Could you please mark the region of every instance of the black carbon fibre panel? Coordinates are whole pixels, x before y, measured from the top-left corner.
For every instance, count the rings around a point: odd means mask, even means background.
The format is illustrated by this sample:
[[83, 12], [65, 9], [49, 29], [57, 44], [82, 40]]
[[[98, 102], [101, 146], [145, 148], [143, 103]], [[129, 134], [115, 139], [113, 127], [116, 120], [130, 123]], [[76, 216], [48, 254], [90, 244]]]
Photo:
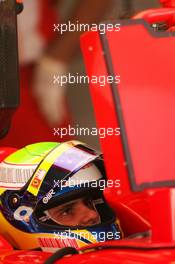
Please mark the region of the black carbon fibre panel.
[[0, 131], [9, 125], [11, 115], [14, 110], [18, 107], [19, 103], [19, 74], [18, 70], [17, 37], [17, 27], [16, 8], [16, 4], [15, 0], [0, 0]]

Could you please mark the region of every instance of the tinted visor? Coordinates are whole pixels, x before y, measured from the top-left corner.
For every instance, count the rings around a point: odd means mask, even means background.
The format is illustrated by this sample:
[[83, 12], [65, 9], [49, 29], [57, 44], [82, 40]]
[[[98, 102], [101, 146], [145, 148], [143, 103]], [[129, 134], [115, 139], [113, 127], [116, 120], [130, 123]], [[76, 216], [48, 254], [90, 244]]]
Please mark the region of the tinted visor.
[[[103, 159], [99, 155], [99, 154], [92, 150], [87, 148], [82, 145], [78, 145], [70, 148], [63, 152], [58, 156], [50, 167], [42, 183], [38, 193], [38, 197], [42, 204], [43, 197], [48, 197], [49, 192], [53, 194], [49, 197], [52, 198], [57, 194], [63, 194], [66, 188], [62, 189], [67, 185], [68, 180], [73, 179], [74, 175], [78, 172], [84, 167], [91, 163], [92, 163], [97, 167], [101, 174], [104, 179], [106, 178], [105, 170], [104, 168]], [[83, 182], [84, 180], [91, 181], [100, 179], [89, 173], [88, 177], [85, 179], [85, 176], [81, 175], [82, 176], [78, 178]]]

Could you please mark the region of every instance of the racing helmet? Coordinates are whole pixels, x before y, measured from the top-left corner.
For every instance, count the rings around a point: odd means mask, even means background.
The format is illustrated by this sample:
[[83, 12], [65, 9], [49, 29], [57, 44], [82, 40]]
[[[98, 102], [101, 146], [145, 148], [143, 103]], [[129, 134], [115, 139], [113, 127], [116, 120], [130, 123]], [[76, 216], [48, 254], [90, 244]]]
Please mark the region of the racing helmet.
[[122, 235], [117, 217], [105, 200], [103, 193], [107, 181], [103, 162], [103, 157], [98, 153], [79, 141], [70, 141], [63, 143], [46, 142], [29, 145], [11, 154], [0, 163], [0, 215], [1, 229], [0, 233], [17, 249], [30, 249], [41, 248], [45, 251], [54, 251], [69, 246], [79, 248], [91, 243], [95, 243], [113, 239], [120, 239]]

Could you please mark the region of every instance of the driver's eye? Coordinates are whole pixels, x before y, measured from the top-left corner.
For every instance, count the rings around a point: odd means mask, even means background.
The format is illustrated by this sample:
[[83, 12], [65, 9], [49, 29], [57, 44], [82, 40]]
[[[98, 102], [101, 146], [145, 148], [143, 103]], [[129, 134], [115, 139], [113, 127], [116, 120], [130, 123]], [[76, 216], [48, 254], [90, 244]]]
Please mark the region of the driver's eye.
[[92, 200], [86, 199], [85, 198], [84, 203], [88, 208], [93, 209], [94, 209], [94, 206]]
[[63, 209], [60, 214], [62, 216], [66, 216], [72, 214], [72, 207], [68, 207], [68, 208]]

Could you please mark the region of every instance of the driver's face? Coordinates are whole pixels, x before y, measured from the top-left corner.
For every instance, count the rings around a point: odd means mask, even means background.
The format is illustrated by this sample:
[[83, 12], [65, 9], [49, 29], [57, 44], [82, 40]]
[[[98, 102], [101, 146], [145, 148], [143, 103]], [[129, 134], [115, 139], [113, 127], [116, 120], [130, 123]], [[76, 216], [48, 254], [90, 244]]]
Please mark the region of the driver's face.
[[80, 226], [84, 227], [99, 224], [100, 222], [100, 217], [95, 208], [92, 202], [87, 199], [85, 199], [81, 198], [64, 204], [65, 205], [60, 205], [51, 209], [47, 210], [47, 213], [52, 220], [60, 225], [71, 226]]

